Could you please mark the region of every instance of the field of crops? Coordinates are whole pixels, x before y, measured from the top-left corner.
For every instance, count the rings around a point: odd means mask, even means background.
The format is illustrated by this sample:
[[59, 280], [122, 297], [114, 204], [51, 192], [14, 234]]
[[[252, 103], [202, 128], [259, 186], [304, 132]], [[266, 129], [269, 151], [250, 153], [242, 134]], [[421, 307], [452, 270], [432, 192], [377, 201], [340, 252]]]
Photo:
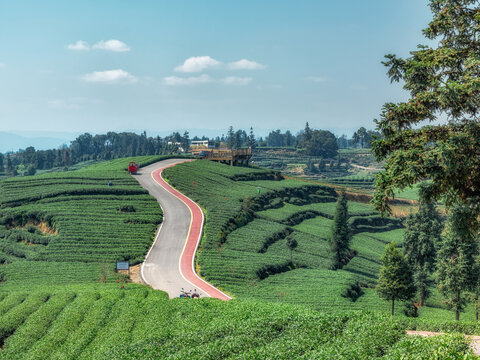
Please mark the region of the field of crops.
[[97, 164], [77, 170], [4, 180], [0, 184], [0, 278], [8, 284], [17, 283], [66, 283], [98, 280], [100, 264], [107, 264], [111, 268], [116, 260], [129, 260], [134, 264], [142, 261], [151, 244], [157, 227], [162, 220], [162, 214], [157, 202], [126, 171], [129, 160], [135, 160], [142, 165], [166, 158], [159, 156], [149, 156], [132, 159], [122, 159]]
[[[380, 265], [379, 259], [389, 238], [396, 240], [402, 233], [402, 229], [394, 230], [400, 225], [392, 220], [381, 219], [368, 203], [349, 202], [352, 226], [356, 233], [351, 246], [358, 254], [344, 270], [332, 271], [332, 257], [329, 242], [337, 195], [331, 188], [289, 179], [259, 180], [258, 170], [227, 166], [205, 161], [197, 161], [176, 166], [165, 171], [165, 175], [173, 185], [199, 203], [206, 211], [205, 235], [198, 257], [200, 272], [208, 281], [237, 297], [262, 299], [308, 305], [317, 309], [333, 308], [342, 309], [360, 308], [348, 298], [342, 296], [351, 285], [358, 282], [368, 287], [374, 286]], [[386, 310], [388, 304], [374, 297], [370, 297], [370, 308]], [[288, 237], [296, 238], [298, 246], [292, 254], [287, 245]], [[242, 175], [241, 182], [237, 173]]]
[[68, 287], [64, 289], [52, 288], [48, 290], [0, 292], [0, 359], [217, 359], [343, 359], [404, 359], [415, 354], [415, 359], [431, 359], [433, 354], [438, 359], [473, 359], [464, 336], [449, 335], [432, 339], [418, 339], [405, 336], [402, 325], [384, 316], [356, 313], [333, 314], [319, 313], [306, 308], [282, 304], [234, 300], [227, 303], [212, 299], [188, 300], [183, 299], [167, 300], [166, 294], [143, 287], [131, 285], [122, 290], [109, 285], [93, 287]]

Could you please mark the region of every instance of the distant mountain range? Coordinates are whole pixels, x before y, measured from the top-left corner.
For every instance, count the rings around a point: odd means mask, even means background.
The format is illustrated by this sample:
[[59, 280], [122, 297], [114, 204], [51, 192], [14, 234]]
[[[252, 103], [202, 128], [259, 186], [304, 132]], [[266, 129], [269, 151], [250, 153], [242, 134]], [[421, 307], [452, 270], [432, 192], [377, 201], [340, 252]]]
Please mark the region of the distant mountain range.
[[5, 132], [0, 131], [0, 153], [15, 152], [21, 149], [31, 146], [38, 150], [54, 149], [58, 148], [64, 144], [68, 144], [77, 136], [73, 135], [67, 137], [66, 134], [62, 134], [58, 137], [44, 136], [26, 136], [13, 133]]

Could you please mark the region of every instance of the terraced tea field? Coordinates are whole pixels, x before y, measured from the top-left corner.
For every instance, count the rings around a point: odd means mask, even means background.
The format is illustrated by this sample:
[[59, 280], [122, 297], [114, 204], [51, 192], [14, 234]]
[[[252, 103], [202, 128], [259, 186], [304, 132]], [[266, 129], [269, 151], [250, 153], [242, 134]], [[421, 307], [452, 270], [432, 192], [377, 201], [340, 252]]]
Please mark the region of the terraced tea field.
[[433, 352], [443, 359], [474, 359], [473, 355], [468, 351], [467, 340], [461, 335], [451, 335], [433, 339], [416, 339], [407, 337], [401, 325], [388, 317], [368, 314], [353, 313], [337, 314], [318, 313], [306, 308], [288, 305], [236, 300], [228, 302], [210, 299], [191, 300], [183, 299], [168, 300], [165, 293], [139, 286], [131, 285], [122, 290], [106, 285], [94, 288], [71, 286], [63, 289], [53, 288], [31, 292], [17, 291], [0, 291], [0, 359], [188, 359], [325, 359], [338, 358], [353, 359], [405, 359], [413, 353], [425, 360]]
[[[330, 270], [332, 256], [329, 243], [332, 221], [335, 211], [337, 195], [333, 189], [319, 184], [309, 184], [291, 179], [285, 180], [271, 173], [271, 179], [257, 180], [260, 176], [257, 170], [245, 168], [236, 168], [205, 161], [198, 161], [193, 163], [183, 164], [166, 170], [165, 175], [173, 185], [203, 206], [206, 212], [205, 236], [198, 257], [200, 272], [208, 281], [236, 296], [308, 305], [318, 309], [330, 308], [347, 309], [364, 307], [342, 296], [348, 287], [358, 282], [365, 286], [365, 293], [372, 292], [380, 266], [379, 260], [385, 244], [402, 236], [401, 224], [395, 220], [381, 219], [368, 203], [349, 202], [352, 228], [356, 234], [352, 241], [352, 249], [357, 250], [357, 255], [346, 268], [339, 271]], [[387, 304], [375, 297], [369, 296], [369, 308], [384, 310]], [[287, 237], [294, 237], [298, 243], [292, 257], [286, 243]]]
[[[63, 283], [99, 279], [100, 264], [107, 264], [109, 274], [116, 260], [129, 260], [133, 265], [142, 261], [152, 242], [157, 226], [162, 220], [162, 213], [158, 203], [126, 172], [126, 166], [131, 159], [119, 159], [108, 163], [98, 164], [78, 170], [27, 177], [6, 179], [0, 183], [0, 275], [7, 284], [20, 283]], [[142, 165], [157, 161], [166, 157], [150, 156], [135, 159]]]

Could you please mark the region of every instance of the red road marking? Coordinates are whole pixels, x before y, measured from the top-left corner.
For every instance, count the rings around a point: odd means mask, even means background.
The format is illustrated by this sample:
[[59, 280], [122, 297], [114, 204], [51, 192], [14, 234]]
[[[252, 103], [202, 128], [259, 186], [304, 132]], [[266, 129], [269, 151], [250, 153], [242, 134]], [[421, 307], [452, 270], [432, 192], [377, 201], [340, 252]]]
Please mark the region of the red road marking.
[[190, 209], [192, 216], [189, 233], [184, 250], [181, 256], [180, 263], [180, 270], [184, 278], [198, 288], [210, 296], [223, 300], [231, 300], [231, 298], [199, 277], [194, 270], [194, 262], [195, 254], [201, 239], [204, 218], [203, 213], [198, 205], [190, 199], [175, 189], [166, 182], [161, 175], [163, 170], [176, 164], [155, 170], [151, 173], [155, 181], [166, 190], [184, 202]]

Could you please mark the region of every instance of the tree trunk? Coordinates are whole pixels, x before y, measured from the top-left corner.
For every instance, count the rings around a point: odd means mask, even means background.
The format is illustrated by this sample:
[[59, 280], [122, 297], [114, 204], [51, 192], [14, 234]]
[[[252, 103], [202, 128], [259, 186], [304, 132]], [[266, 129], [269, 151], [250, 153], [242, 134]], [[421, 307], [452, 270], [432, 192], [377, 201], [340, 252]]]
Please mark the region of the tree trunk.
[[461, 291], [457, 290], [456, 297], [456, 307], [455, 320], [458, 321], [459, 321], [460, 313], [459, 307], [460, 297], [460, 292]]
[[426, 293], [425, 287], [422, 286], [421, 288], [420, 295], [420, 301], [419, 305], [420, 307], [424, 306], [425, 297], [425, 293]]
[[392, 298], [392, 312], [391, 314], [393, 317], [394, 313], [394, 306], [395, 298]]
[[479, 306], [478, 302], [479, 296], [479, 288], [477, 285], [476, 289], [475, 298], [475, 318], [478, 323], [479, 315]]

